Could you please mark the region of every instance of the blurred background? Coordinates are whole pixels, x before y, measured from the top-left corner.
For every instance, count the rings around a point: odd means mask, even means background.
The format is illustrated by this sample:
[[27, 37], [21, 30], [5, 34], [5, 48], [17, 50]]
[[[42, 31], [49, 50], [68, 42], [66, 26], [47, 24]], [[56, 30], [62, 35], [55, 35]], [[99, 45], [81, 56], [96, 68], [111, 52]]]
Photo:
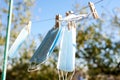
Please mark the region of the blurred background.
[[[29, 36], [17, 52], [18, 56], [16, 58], [12, 59], [8, 59], [7, 80], [58, 80], [58, 72], [56, 67], [58, 56], [59, 49], [59, 45], [57, 45], [53, 52], [52, 56], [47, 60], [44, 64], [40, 65], [40, 70], [33, 72], [27, 72], [27, 68], [29, 67], [29, 61], [30, 59], [48, 31], [50, 29], [55, 26], [55, 17], [57, 14], [61, 14], [64, 18], [66, 11], [72, 10], [76, 14], [83, 14], [90, 13], [90, 10], [88, 6], [88, 2], [90, 1], [94, 3], [98, 1], [100, 0], [59, 0], [50, 0], [52, 1], [46, 0], [14, 0], [13, 8], [12, 21], [10, 39], [10, 43], [9, 47], [12, 47], [11, 46], [15, 40], [22, 29], [28, 21], [32, 21], [31, 32]], [[75, 73], [73, 77], [73, 80], [79, 80], [78, 77], [82, 77], [86, 80], [120, 80], [120, 26], [120, 1], [116, 0], [101, 0], [99, 1], [102, 1], [95, 5], [99, 15], [99, 19], [96, 20], [91, 16], [88, 18], [77, 22], [77, 34], [76, 40], [77, 44], [76, 61], [76, 66]], [[7, 21], [8, 11], [9, 0], [0, 0], [0, 80], [1, 78], [2, 69], [4, 50]], [[68, 79], [72, 74], [73, 73], [68, 73]]]

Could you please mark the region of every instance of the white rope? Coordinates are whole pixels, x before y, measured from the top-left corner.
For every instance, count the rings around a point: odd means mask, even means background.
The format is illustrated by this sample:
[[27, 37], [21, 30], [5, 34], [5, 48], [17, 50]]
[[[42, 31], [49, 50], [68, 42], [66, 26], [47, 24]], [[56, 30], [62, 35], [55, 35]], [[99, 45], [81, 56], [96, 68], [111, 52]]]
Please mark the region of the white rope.
[[72, 14], [58, 21], [73, 21], [80, 20], [89, 16], [89, 14], [80, 14], [78, 15]]

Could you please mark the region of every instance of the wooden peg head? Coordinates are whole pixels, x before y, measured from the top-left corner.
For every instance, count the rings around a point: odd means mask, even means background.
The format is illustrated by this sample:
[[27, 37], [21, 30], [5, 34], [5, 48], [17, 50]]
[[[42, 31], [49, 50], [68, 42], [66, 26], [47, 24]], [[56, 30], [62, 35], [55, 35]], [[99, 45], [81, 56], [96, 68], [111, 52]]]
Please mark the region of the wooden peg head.
[[99, 17], [94, 5], [94, 3], [90, 2], [88, 3], [91, 11], [94, 18], [94, 19], [98, 19]]
[[58, 14], [57, 16], [56, 14], [55, 21], [55, 28], [61, 27], [60, 26], [60, 21], [58, 21], [62, 19], [62, 16]]
[[69, 14], [69, 12], [66, 12], [66, 16], [70, 15]]

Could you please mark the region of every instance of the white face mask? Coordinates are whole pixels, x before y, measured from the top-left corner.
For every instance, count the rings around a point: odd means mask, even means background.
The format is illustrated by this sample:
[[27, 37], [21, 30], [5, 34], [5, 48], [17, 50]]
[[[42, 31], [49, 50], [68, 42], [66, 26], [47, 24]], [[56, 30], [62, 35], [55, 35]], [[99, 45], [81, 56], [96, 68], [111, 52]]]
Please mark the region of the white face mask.
[[49, 31], [43, 40], [38, 48], [35, 52], [31, 59], [30, 60], [31, 64], [33, 62], [39, 64], [45, 62], [49, 57], [53, 51], [53, 50], [55, 47], [57, 43], [61, 33], [61, 29], [58, 28], [56, 29], [53, 28], [50, 30]]
[[[54, 49], [56, 45], [59, 40], [60, 36], [61, 36], [62, 28], [55, 28], [57, 29], [53, 28], [50, 30], [49, 31], [47, 34], [38, 48], [35, 52], [31, 59], [30, 60], [31, 65], [29, 66], [28, 70], [29, 72], [38, 70], [39, 69], [39, 65], [47, 60], [50, 56], [53, 51], [53, 49]], [[35, 64], [32, 64], [33, 63]]]
[[16, 54], [22, 44], [28, 36], [30, 32], [31, 26], [31, 22], [23, 28], [19, 34], [15, 41], [11, 47], [9, 51], [9, 56], [8, 54], [9, 58], [14, 58], [18, 55]]
[[60, 49], [59, 53], [58, 62], [57, 66], [58, 70], [67, 71], [65, 72], [70, 72], [74, 71], [75, 67], [75, 58], [76, 46], [75, 48], [76, 42], [76, 29], [72, 27], [69, 31], [67, 27], [65, 27], [62, 38], [60, 45]]

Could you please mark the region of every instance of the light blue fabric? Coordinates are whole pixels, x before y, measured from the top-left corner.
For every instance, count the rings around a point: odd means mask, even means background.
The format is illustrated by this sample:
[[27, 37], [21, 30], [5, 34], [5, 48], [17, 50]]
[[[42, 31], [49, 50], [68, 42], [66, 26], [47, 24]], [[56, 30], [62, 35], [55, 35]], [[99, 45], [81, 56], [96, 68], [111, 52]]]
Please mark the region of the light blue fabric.
[[60, 38], [62, 34], [62, 30], [63, 30], [61, 26], [59, 30], [59, 31], [51, 47], [49, 51], [48, 56], [52, 53], [56, 45], [60, 39]]
[[59, 55], [58, 60], [57, 68], [60, 70], [68, 72], [72, 72], [75, 68], [75, 57], [76, 47], [75, 49], [76, 41], [76, 32], [75, 28], [71, 27], [73, 28], [69, 30], [68, 29], [66, 26], [65, 29], [63, 31], [63, 36], [61, 40], [60, 47]]
[[27, 37], [29, 34], [29, 32], [27, 28], [29, 26], [26, 26], [26, 28], [25, 26], [19, 34], [17, 38], [9, 50], [9, 54], [8, 57], [11, 58], [15, 58], [17, 55], [16, 54], [18, 50]]
[[31, 63], [34, 63], [39, 64], [45, 61], [50, 55], [55, 47], [56, 44], [60, 36], [61, 32], [62, 29], [60, 28], [55, 28], [57, 29], [53, 28], [50, 30], [49, 31], [43, 40], [38, 48], [35, 52], [31, 59], [30, 60]]

